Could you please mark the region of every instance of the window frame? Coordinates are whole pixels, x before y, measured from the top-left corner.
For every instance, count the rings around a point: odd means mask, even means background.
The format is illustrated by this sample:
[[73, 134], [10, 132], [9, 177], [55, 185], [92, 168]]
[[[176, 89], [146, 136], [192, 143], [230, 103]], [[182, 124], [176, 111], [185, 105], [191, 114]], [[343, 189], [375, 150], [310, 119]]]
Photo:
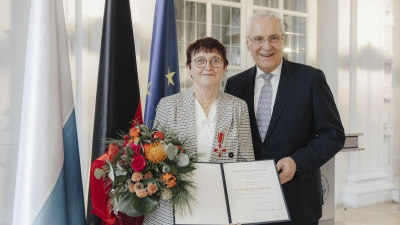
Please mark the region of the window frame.
[[[246, 42], [247, 24], [248, 20], [255, 10], [272, 10], [284, 15], [306, 17], [306, 47], [305, 64], [316, 67], [317, 65], [317, 50], [318, 46], [317, 37], [317, 0], [306, 0], [307, 7], [306, 5], [307, 12], [299, 12], [284, 9], [284, 0], [279, 0], [279, 8], [273, 8], [254, 5], [254, 0], [241, 0], [241, 3], [219, 0], [183, 0], [187, 1], [206, 4], [206, 36], [212, 36], [212, 6], [215, 5], [240, 8], [240, 23], [241, 21], [240, 31], [241, 35], [240, 40], [240, 55], [241, 65], [239, 66], [228, 65], [227, 70], [243, 71], [255, 65], [250, 53], [247, 50]], [[187, 73], [182, 71], [187, 67], [184, 63], [180, 63], [179, 65], [182, 76]], [[182, 88], [186, 88], [184, 84]]]

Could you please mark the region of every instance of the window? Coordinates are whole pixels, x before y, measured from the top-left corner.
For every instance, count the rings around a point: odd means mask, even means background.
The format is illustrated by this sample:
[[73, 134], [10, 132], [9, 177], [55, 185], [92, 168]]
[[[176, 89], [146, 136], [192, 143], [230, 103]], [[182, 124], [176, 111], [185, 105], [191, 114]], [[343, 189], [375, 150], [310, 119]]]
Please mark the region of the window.
[[[240, 72], [254, 65], [251, 55], [247, 54], [245, 37], [248, 18], [251, 16], [251, 12], [262, 10], [273, 10], [282, 13], [286, 29], [284, 57], [288, 60], [305, 64], [309, 55], [307, 51], [310, 41], [307, 36], [311, 32], [308, 28], [310, 13], [316, 16], [316, 10], [309, 12], [308, 4], [312, 1], [315, 5], [317, 0], [255, 0], [251, 1], [235, 0], [175, 0], [175, 5], [180, 71], [181, 89], [184, 90], [192, 86], [192, 79], [187, 75], [186, 66], [186, 50], [189, 44], [202, 37], [211, 36], [217, 39], [225, 46], [229, 63], [228, 70], [222, 79], [221, 84], [221, 89], [223, 89], [227, 78]], [[313, 35], [316, 35], [316, 27], [313, 27]]]
[[177, 36], [179, 60], [179, 65], [185, 65], [186, 61], [186, 50], [189, 44], [200, 38], [207, 36], [206, 29], [206, 17], [207, 13], [206, 8], [206, 4], [202, 3], [180, 0], [176, 0], [175, 3], [176, 25], [177, 29]]
[[240, 27], [240, 8], [214, 5], [212, 7], [212, 37], [213, 37], [221, 41], [221, 43], [225, 46], [227, 54], [227, 58], [229, 62], [229, 65], [236, 66], [241, 66], [240, 51], [240, 42], [241, 38]]

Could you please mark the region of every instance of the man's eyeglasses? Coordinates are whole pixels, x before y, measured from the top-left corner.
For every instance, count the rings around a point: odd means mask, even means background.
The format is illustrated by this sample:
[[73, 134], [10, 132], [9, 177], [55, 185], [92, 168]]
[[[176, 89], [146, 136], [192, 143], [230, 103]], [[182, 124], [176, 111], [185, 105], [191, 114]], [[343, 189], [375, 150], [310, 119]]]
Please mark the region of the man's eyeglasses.
[[267, 38], [257, 37], [252, 39], [249, 35], [248, 37], [253, 43], [258, 44], [264, 44], [267, 39], [269, 43], [276, 43], [281, 40], [283, 39], [284, 35], [280, 35], [282, 36], [272, 36]]
[[[202, 68], [206, 67], [208, 61], [206, 60], [208, 59], [199, 58], [197, 59], [192, 60], [195, 62], [195, 66], [198, 68]], [[210, 60], [210, 63], [213, 68], [217, 68], [221, 67], [221, 66], [223, 62], [223, 60], [218, 58], [214, 58]]]

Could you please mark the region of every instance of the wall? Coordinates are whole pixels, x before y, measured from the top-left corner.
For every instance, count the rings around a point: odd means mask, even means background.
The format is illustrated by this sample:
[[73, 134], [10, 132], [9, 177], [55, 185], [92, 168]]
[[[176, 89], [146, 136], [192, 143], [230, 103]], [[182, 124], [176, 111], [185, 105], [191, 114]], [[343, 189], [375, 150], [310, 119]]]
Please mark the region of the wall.
[[[349, 63], [350, 59], [350, 10], [351, 6], [350, 1], [344, 0], [333, 1], [327, 0], [319, 0], [318, 5], [318, 67], [323, 70], [327, 78], [328, 83], [334, 96], [346, 134], [350, 132], [350, 67]], [[335, 202], [340, 204], [342, 202], [341, 198], [345, 181], [344, 177], [348, 174], [348, 153], [337, 153], [335, 160]], [[324, 18], [331, 18], [325, 21]]]
[[21, 113], [22, 99], [23, 80], [27, 39], [30, 4], [30, 0], [2, 0], [0, 3], [0, 224], [3, 225], [12, 223], [14, 193], [19, 143], [20, 117]]
[[393, 10], [393, 23], [394, 23], [392, 36], [393, 42], [393, 63], [392, 67], [393, 81], [394, 96], [392, 112], [393, 117], [394, 121], [394, 130], [392, 142], [393, 146], [393, 153], [392, 157], [394, 181], [394, 185], [397, 192], [394, 193], [394, 199], [399, 200], [400, 194], [399, 190], [400, 182], [399, 175], [400, 177], [400, 1], [394, 0], [392, 8]]
[[360, 152], [338, 153], [336, 159], [335, 199], [337, 205], [343, 205], [353, 207], [361, 207], [393, 200], [392, 193], [397, 174], [399, 161], [398, 126], [399, 118], [396, 109], [398, 110], [398, 77], [396, 77], [396, 62], [392, 65], [389, 57], [391, 52], [399, 50], [394, 33], [399, 25], [392, 26], [390, 19], [394, 9], [399, 10], [391, 4], [398, 4], [400, 1], [384, 0], [339, 0], [335, 1], [319, 0], [319, 49], [318, 54], [319, 66], [325, 72], [338, 106], [346, 133], [365, 133], [360, 139], [360, 146], [366, 149]]

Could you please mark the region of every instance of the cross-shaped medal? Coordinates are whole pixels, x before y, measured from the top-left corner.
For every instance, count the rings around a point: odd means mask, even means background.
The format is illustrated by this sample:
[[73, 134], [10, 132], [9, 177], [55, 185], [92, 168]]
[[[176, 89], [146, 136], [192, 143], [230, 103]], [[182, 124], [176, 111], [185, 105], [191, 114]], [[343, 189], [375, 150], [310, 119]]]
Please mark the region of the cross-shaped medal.
[[214, 148], [214, 152], [218, 152], [218, 157], [221, 157], [223, 152], [224, 153], [226, 152], [226, 148], [223, 147], [222, 143], [224, 139], [224, 133], [220, 132], [218, 132], [218, 147], [216, 148]]

